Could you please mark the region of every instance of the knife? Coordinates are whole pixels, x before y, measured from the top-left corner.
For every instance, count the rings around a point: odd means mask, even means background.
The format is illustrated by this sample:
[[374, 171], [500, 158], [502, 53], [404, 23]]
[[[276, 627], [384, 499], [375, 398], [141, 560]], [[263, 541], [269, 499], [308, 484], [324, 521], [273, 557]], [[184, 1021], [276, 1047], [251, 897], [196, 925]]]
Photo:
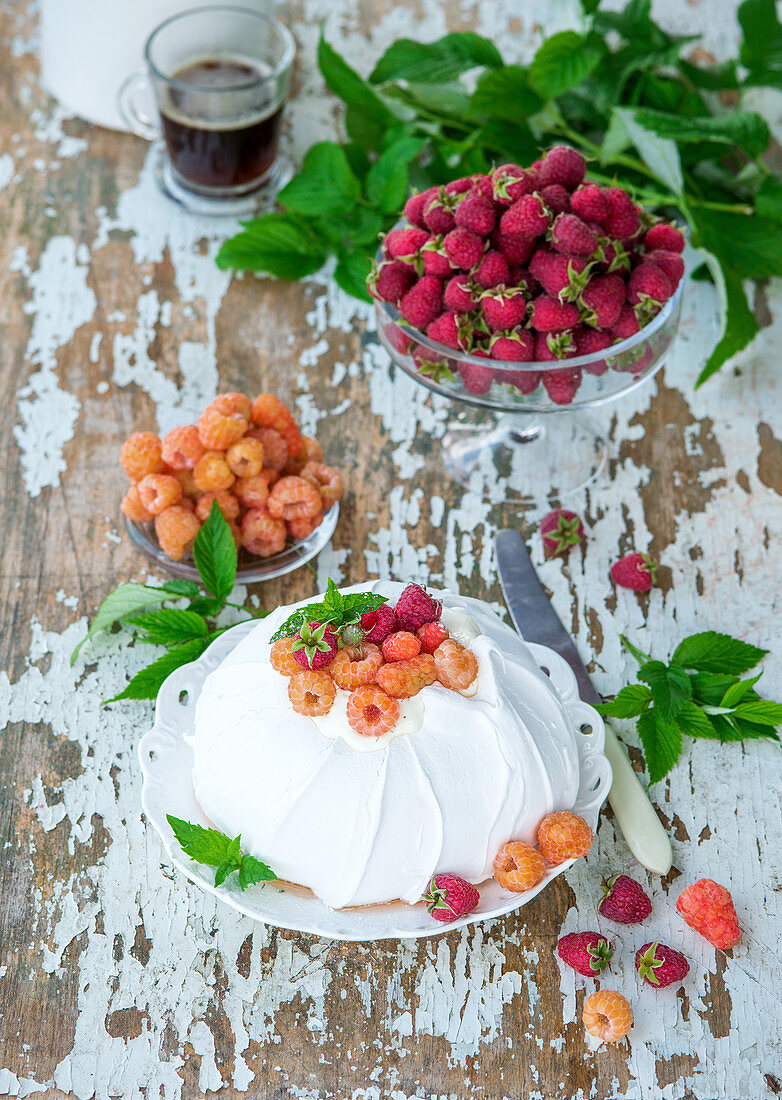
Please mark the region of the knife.
[[[591, 682], [574, 644], [557, 615], [539, 580], [522, 537], [516, 530], [506, 529], [496, 533], [495, 544], [499, 579], [514, 625], [526, 642], [540, 644], [553, 650], [567, 662], [575, 675], [581, 699], [592, 706], [602, 702]], [[634, 857], [651, 872], [666, 875], [672, 865], [672, 851], [670, 841], [625, 752], [612, 729], [606, 724], [605, 752], [614, 773], [609, 800], [620, 828]]]

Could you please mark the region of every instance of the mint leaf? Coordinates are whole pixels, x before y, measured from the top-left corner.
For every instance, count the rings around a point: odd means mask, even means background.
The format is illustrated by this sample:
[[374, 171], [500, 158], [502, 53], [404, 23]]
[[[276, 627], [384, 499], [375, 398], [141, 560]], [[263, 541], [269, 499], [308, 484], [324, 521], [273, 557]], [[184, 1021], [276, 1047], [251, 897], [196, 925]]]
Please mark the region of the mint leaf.
[[230, 595], [233, 588], [237, 565], [237, 550], [228, 524], [221, 512], [217, 502], [213, 500], [209, 516], [198, 533], [193, 545], [193, 557], [200, 576], [205, 587], [216, 598], [224, 600]]
[[720, 706], [725, 707], [732, 707], [743, 700], [749, 694], [756, 697], [756, 693], [752, 689], [762, 676], [762, 672], [756, 676], [749, 679], [736, 682], [728, 687], [720, 701]]
[[174, 579], [166, 582], [160, 587], [168, 593], [183, 596], [197, 596], [200, 592], [199, 586], [194, 582], [182, 579]]
[[217, 266], [223, 269], [231, 268], [263, 272], [286, 280], [297, 280], [318, 270], [326, 260], [326, 250], [315, 229], [300, 217], [292, 214], [268, 213], [245, 223], [243, 230], [223, 243], [216, 257]]
[[638, 716], [646, 710], [652, 699], [652, 694], [649, 688], [639, 684], [623, 686], [614, 699], [595, 707], [601, 715], [622, 719], [627, 719]]
[[552, 36], [544, 41], [536, 53], [529, 68], [528, 81], [531, 88], [543, 99], [553, 99], [579, 84], [596, 68], [602, 58], [602, 51], [596, 47], [592, 39], [588, 40], [573, 30], [566, 30]]
[[327, 623], [335, 630], [346, 623], [356, 621], [362, 614], [375, 609], [387, 602], [387, 598], [370, 593], [353, 593], [342, 596], [333, 581], [329, 579], [327, 589], [322, 602], [309, 604], [293, 613], [278, 629], [272, 636], [271, 642], [293, 635], [306, 623], [312, 621]]
[[417, 81], [421, 83], [437, 83], [446, 82], [472, 68], [485, 66], [494, 67], [502, 66], [503, 58], [490, 40], [471, 32], [449, 34], [434, 42], [422, 43], [409, 39], [399, 39], [391, 44], [378, 62], [370, 77], [371, 83], [376, 84], [398, 79]]
[[708, 631], [693, 635], [683, 640], [674, 652], [670, 663], [678, 666], [699, 671], [721, 673], [740, 674], [755, 666], [768, 652], [745, 642], [714, 631]]
[[351, 168], [343, 148], [336, 143], [323, 141], [311, 146], [305, 155], [301, 169], [277, 195], [277, 201], [289, 211], [309, 217], [320, 215], [331, 215], [353, 209], [360, 194], [360, 183]]
[[183, 820], [170, 815], [166, 815], [167, 820], [172, 829], [177, 840], [185, 854], [196, 862], [215, 866], [230, 858], [231, 839], [222, 832]]
[[768, 700], [758, 700], [739, 703], [732, 712], [732, 717], [745, 720], [760, 725], [775, 727], [782, 724], [782, 705]]
[[233, 859], [228, 859], [218, 865], [215, 871], [214, 886], [220, 886], [231, 873], [239, 868], [239, 864], [237, 860]]
[[650, 783], [656, 783], [667, 774], [678, 760], [682, 745], [681, 731], [675, 722], [665, 721], [655, 709], [650, 709], [639, 717], [637, 728], [642, 744]]
[[[321, 34], [317, 55], [319, 68], [328, 86], [350, 108], [382, 129], [393, 125], [396, 120], [392, 113], [377, 94], [344, 60], [331, 46]], [[348, 130], [353, 139], [357, 140], [349, 126]]]
[[171, 649], [134, 676], [124, 690], [105, 702], [110, 703], [123, 700], [150, 700], [155, 699], [160, 688], [170, 673], [185, 664], [197, 659], [209, 644], [210, 638], [196, 638]]
[[409, 134], [402, 134], [388, 146], [369, 170], [366, 180], [366, 192], [370, 202], [383, 213], [396, 213], [403, 205], [408, 191], [408, 166], [425, 146], [425, 140]]
[[654, 704], [663, 720], [668, 721], [675, 719], [683, 704], [691, 699], [692, 689], [689, 677], [684, 670], [675, 666], [669, 667], [659, 661], [653, 660], [644, 664], [639, 671], [639, 678], [650, 685]]
[[721, 337], [708, 358], [696, 381], [696, 389], [717, 372], [722, 365], [749, 344], [759, 331], [759, 325], [750, 307], [741, 279], [721, 257], [710, 252], [704, 252], [705, 261], [715, 283], [720, 304]]
[[529, 86], [527, 71], [518, 65], [510, 65], [486, 71], [480, 77], [469, 104], [469, 114], [472, 118], [488, 116], [514, 123], [518, 122], [520, 116], [526, 117], [537, 113], [543, 106], [543, 99]]
[[203, 637], [208, 633], [208, 627], [203, 617], [188, 610], [166, 608], [158, 611], [130, 617], [127, 621], [141, 632], [139, 640], [160, 645], [173, 645], [196, 638]]
[[108, 595], [98, 609], [87, 633], [71, 654], [70, 663], [73, 666], [84, 644], [97, 633], [107, 628], [143, 607], [153, 603], [160, 603], [168, 597], [164, 590], [146, 586], [133, 582], [129, 582], [120, 585]]
[[277, 877], [273, 871], [264, 863], [249, 854], [244, 854], [241, 859], [239, 867], [239, 883], [242, 891], [248, 886], [259, 882], [274, 881]]

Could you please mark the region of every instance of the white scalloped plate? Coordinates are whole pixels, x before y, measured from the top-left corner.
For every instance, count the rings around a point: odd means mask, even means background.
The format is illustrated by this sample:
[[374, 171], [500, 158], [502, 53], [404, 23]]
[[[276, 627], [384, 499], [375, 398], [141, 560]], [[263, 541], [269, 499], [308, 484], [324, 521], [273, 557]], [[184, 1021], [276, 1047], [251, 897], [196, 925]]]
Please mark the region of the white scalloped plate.
[[[238, 624], [217, 639], [199, 659], [172, 672], [158, 692], [154, 727], [140, 740], [139, 753], [143, 775], [142, 808], [148, 820], [158, 832], [173, 863], [197, 886], [215, 895], [235, 909], [262, 922], [331, 939], [354, 941], [426, 937], [512, 912], [532, 900], [546, 885], [570, 866], [572, 859], [548, 871], [536, 888], [521, 894], [504, 891], [493, 878], [480, 886], [480, 906], [468, 916], [448, 924], [433, 921], [422, 903], [412, 906], [401, 902], [333, 911], [312, 894], [271, 884], [251, 886], [243, 893], [230, 881], [217, 889], [213, 883], [213, 870], [188, 859], [180, 848], [167, 821], [166, 814], [205, 825], [209, 824], [197, 803], [190, 778], [193, 762], [192, 749], [182, 736], [192, 727], [195, 705], [206, 676], [213, 671], [255, 623]], [[580, 786], [574, 809], [596, 831], [599, 813], [611, 786], [611, 768], [603, 751], [605, 735], [603, 721], [593, 708], [579, 699], [575, 677], [564, 659], [543, 646], [529, 645], [535, 661], [548, 675], [561, 697], [577, 735], [580, 763]]]

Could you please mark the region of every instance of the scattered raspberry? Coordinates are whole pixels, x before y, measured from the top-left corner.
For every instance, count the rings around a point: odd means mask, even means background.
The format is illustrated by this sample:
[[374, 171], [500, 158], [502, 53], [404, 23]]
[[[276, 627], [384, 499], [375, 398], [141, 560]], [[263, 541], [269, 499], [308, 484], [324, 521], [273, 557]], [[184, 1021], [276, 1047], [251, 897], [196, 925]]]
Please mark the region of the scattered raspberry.
[[538, 237], [548, 229], [551, 221], [551, 216], [550, 212], [541, 199], [536, 194], [528, 194], [523, 196], [503, 214], [500, 223], [500, 228], [503, 233], [512, 234], [520, 234], [528, 238]]
[[527, 303], [522, 290], [501, 287], [493, 290], [484, 292], [481, 296], [481, 312], [486, 323], [492, 331], [503, 331], [512, 329], [524, 322], [527, 310]]
[[583, 155], [568, 145], [558, 145], [551, 148], [544, 157], [537, 171], [537, 184], [539, 188], [545, 187], [551, 184], [560, 184], [569, 191], [574, 191], [584, 179], [586, 164]]
[[402, 260], [410, 264], [416, 257], [419, 251], [429, 238], [429, 234], [426, 230], [413, 227], [394, 229], [387, 234], [384, 243], [384, 249], [388, 257], [393, 260]]
[[625, 240], [631, 239], [638, 233], [640, 226], [640, 219], [638, 209], [626, 191], [621, 187], [604, 188], [602, 193], [608, 205], [608, 215], [604, 217], [601, 223], [609, 237]]
[[554, 222], [551, 233], [551, 242], [555, 250], [571, 255], [589, 256], [596, 250], [598, 243], [597, 237], [580, 218], [573, 214], [562, 213], [558, 215]]
[[291, 675], [288, 687], [288, 696], [293, 708], [297, 713], [311, 717], [326, 715], [330, 710], [336, 697], [336, 687], [331, 677], [326, 671], [301, 670]]
[[296, 661], [302, 668], [318, 670], [330, 665], [337, 653], [339, 645], [338, 635], [326, 624], [313, 621], [303, 625], [296, 634], [293, 641], [292, 652]]
[[238, 479], [232, 487], [233, 493], [244, 508], [265, 508], [269, 494], [269, 488], [267, 480], [261, 474], [251, 477]]
[[639, 592], [649, 591], [655, 583], [657, 565], [648, 555], [636, 552], [624, 556], [610, 567], [610, 576], [615, 584]]
[[385, 603], [374, 610], [365, 613], [361, 616], [360, 625], [366, 632], [366, 640], [379, 645], [390, 633], [398, 628], [395, 611], [389, 604]]
[[140, 498], [138, 484], [132, 484], [129, 489], [121, 504], [121, 511], [130, 521], [138, 523], [148, 522], [153, 519], [153, 515], [144, 506]]
[[685, 241], [683, 234], [673, 226], [665, 223], [658, 223], [648, 230], [644, 238], [644, 245], [647, 252], [658, 250], [664, 250], [679, 254], [684, 251]]
[[731, 896], [727, 889], [710, 879], [704, 878], [685, 888], [676, 900], [676, 908], [682, 915], [687, 924], [709, 941], [714, 947], [726, 950], [735, 946], [739, 941], [741, 935], [737, 917]]
[[464, 275], [458, 275], [451, 278], [446, 284], [444, 294], [444, 305], [449, 310], [460, 312], [466, 312], [474, 309], [475, 303], [468, 278]]
[[263, 508], [251, 508], [245, 514], [241, 522], [242, 546], [250, 552], [260, 557], [269, 557], [284, 550], [287, 538], [286, 524], [281, 520], [273, 517]]
[[270, 662], [273, 668], [283, 675], [289, 677], [301, 671], [301, 666], [294, 656], [292, 649], [294, 641], [293, 637], [283, 637], [272, 644], [270, 652]]
[[382, 654], [385, 660], [390, 662], [403, 660], [417, 656], [421, 651], [421, 644], [416, 634], [403, 630], [387, 635], [382, 644]]
[[225, 451], [243, 436], [249, 425], [247, 419], [237, 412], [225, 414], [213, 404], [205, 409], [198, 418], [198, 433], [202, 444], [207, 451]]
[[196, 425], [185, 425], [171, 430], [163, 437], [161, 452], [163, 462], [174, 471], [192, 469], [205, 452]]
[[162, 446], [160, 438], [153, 432], [133, 432], [123, 444], [120, 451], [120, 462], [123, 469], [131, 481], [139, 481], [148, 474], [162, 473], [164, 469], [162, 458]]
[[478, 675], [478, 663], [474, 654], [454, 639], [448, 638], [437, 649], [434, 654], [438, 681], [446, 688], [457, 691], [464, 691], [471, 685]]
[[567, 191], [561, 184], [555, 183], [541, 188], [539, 194], [551, 212], [555, 215], [563, 213], [570, 213], [571, 209], [570, 197]]
[[319, 493], [323, 510], [327, 511], [341, 498], [343, 490], [343, 481], [341, 473], [335, 468], [327, 465], [320, 461], [309, 461], [303, 466], [300, 476], [316, 488]]
[[621, 310], [617, 321], [610, 331], [615, 341], [621, 341], [628, 339], [636, 334], [641, 330], [634, 309], [629, 305], [624, 305]]
[[583, 317], [587, 324], [603, 329], [609, 329], [617, 323], [625, 301], [626, 289], [624, 281], [616, 274], [597, 275], [588, 283], [581, 296], [581, 303], [584, 308]]
[[256, 428], [248, 430], [248, 436], [255, 439], [261, 443], [264, 449], [264, 462], [266, 466], [278, 471], [282, 470], [288, 462], [289, 452], [284, 438], [277, 430], [270, 428]]
[[536, 276], [547, 295], [561, 302], [575, 302], [587, 285], [592, 271], [592, 266], [584, 257], [540, 250], [540, 255], [536, 265], [538, 272]]
[[419, 228], [426, 228], [424, 220], [424, 212], [428, 204], [437, 195], [437, 187], [432, 187], [424, 191], [410, 197], [405, 204], [404, 209], [404, 215], [411, 224]]
[[358, 646], [345, 645], [335, 656], [330, 667], [330, 672], [337, 685], [344, 690], [355, 690], [362, 685], [372, 682], [384, 662], [379, 647], [366, 639]]
[[238, 519], [240, 510], [240, 503], [234, 494], [226, 490], [205, 492], [197, 501], [195, 509], [196, 514], [202, 523], [206, 521], [210, 514], [213, 501], [217, 502], [218, 507], [226, 520], [231, 523]]
[[591, 828], [580, 816], [568, 811], [560, 811], [545, 816], [538, 826], [537, 833], [538, 846], [542, 854], [548, 862], [555, 865], [572, 858], [584, 857], [590, 849], [594, 835]]
[[433, 655], [420, 653], [416, 656], [382, 665], [375, 676], [375, 682], [389, 695], [395, 698], [412, 697], [422, 689], [435, 683], [437, 676], [435, 661]]
[[[490, 354], [494, 359], [506, 362], [525, 363], [533, 360], [534, 352], [534, 338], [532, 333], [526, 329], [517, 328], [511, 331], [497, 333], [492, 336], [489, 346]], [[508, 376], [502, 376], [502, 380], [509, 382]], [[530, 375], [535, 372], [519, 372]], [[519, 389], [525, 390], [523, 382]]]
[[230, 447], [226, 453], [226, 460], [231, 470], [237, 478], [249, 478], [257, 476], [263, 468], [265, 455], [263, 445], [259, 440], [249, 437], [244, 437]]
[[571, 196], [571, 206], [573, 213], [579, 216], [584, 221], [601, 225], [608, 216], [610, 211], [609, 204], [598, 185], [592, 183], [588, 183], [579, 187]]
[[437, 874], [432, 877], [423, 898], [428, 911], [434, 919], [444, 922], [451, 922], [475, 910], [480, 902], [480, 896], [478, 890], [464, 879], [454, 874]]
[[395, 725], [399, 715], [399, 707], [397, 702], [374, 684], [365, 684], [350, 694], [347, 704], [347, 718], [350, 725], [356, 732], [364, 736], [378, 737], [390, 731]]
[[287, 522], [312, 517], [322, 510], [321, 493], [308, 481], [301, 477], [287, 476], [279, 479], [272, 487], [267, 502], [267, 509], [270, 515]]
[[632, 271], [628, 285], [627, 300], [632, 305], [647, 304], [653, 307], [658, 307], [672, 295], [672, 285], [664, 271], [655, 263], [646, 261], [642, 263]]
[[482, 237], [488, 236], [494, 228], [495, 222], [495, 213], [494, 204], [491, 197], [487, 197], [476, 190], [467, 192], [455, 211], [455, 218], [456, 226], [470, 231]]
[[138, 493], [141, 504], [146, 511], [154, 516], [159, 515], [167, 508], [178, 503], [183, 495], [181, 483], [174, 476], [165, 474], [148, 474], [138, 482]]
[[185, 507], [175, 505], [168, 508], [155, 517], [155, 533], [161, 548], [167, 557], [177, 561], [182, 559], [187, 551], [189, 551], [201, 525], [197, 517]]
[[675, 252], [658, 249], [647, 255], [648, 262], [660, 268], [668, 279], [674, 291], [684, 275], [685, 266], [682, 256]]
[[539, 527], [547, 556], [566, 556], [574, 546], [584, 538], [584, 529], [582, 521], [576, 513], [562, 508], [549, 512], [541, 521]]
[[492, 234], [491, 241], [493, 248], [501, 252], [510, 265], [525, 264], [532, 254], [535, 246], [535, 240], [520, 233], [508, 233], [499, 228]]
[[605, 895], [598, 906], [598, 912], [603, 916], [622, 924], [632, 924], [641, 922], [648, 917], [652, 909], [651, 900], [637, 881], [624, 874], [619, 874], [603, 880], [602, 888]]
[[439, 622], [431, 622], [423, 625], [417, 631], [417, 636], [420, 643], [420, 651], [427, 654], [433, 654], [440, 644], [449, 637], [449, 631]]
[[636, 953], [635, 960], [636, 969], [646, 983], [660, 989], [674, 983], [681, 983], [689, 971], [689, 963], [683, 954], [666, 945], [655, 941], [644, 944]]
[[433, 276], [422, 276], [404, 296], [401, 300], [399, 308], [402, 315], [410, 324], [419, 329], [424, 328], [440, 314], [442, 307], [442, 282]]
[[510, 268], [506, 257], [500, 252], [496, 250], [490, 250], [484, 254], [475, 273], [475, 280], [483, 289], [489, 289], [501, 285], [508, 285], [510, 277]]
[[421, 254], [424, 275], [430, 275], [442, 280], [450, 278], [453, 273], [452, 265], [445, 251], [442, 237], [432, 237], [423, 247]]
[[464, 228], [455, 228], [445, 236], [444, 247], [446, 254], [454, 267], [468, 270], [474, 267], [479, 263], [484, 251], [484, 242], [482, 238], [469, 230]]
[[539, 332], [558, 332], [569, 329], [578, 324], [579, 316], [578, 308], [574, 304], [561, 302], [554, 298], [546, 295], [541, 295], [533, 300], [533, 310], [530, 325]]
[[208, 450], [198, 461], [193, 470], [194, 483], [199, 490], [203, 491], [229, 489], [234, 483], [235, 477], [230, 468], [222, 451]]
[[[494, 371], [490, 368], [471, 363], [463, 362], [459, 364], [459, 374], [465, 390], [472, 395], [481, 395], [488, 392], [494, 380]], [[476, 356], [480, 353], [476, 348], [471, 354]]]
[[409, 583], [404, 589], [400, 595], [395, 608], [395, 613], [399, 629], [414, 632], [426, 623], [439, 621], [442, 611], [442, 604], [427, 593], [423, 587], [414, 583]]
[[493, 862], [493, 875], [503, 889], [521, 893], [528, 891], [539, 883], [545, 872], [545, 862], [540, 852], [535, 848], [520, 841], [508, 841], [499, 850]]
[[584, 1003], [582, 1017], [586, 1031], [592, 1036], [607, 1042], [615, 1042], [623, 1038], [632, 1027], [633, 1021], [632, 1009], [626, 998], [618, 992], [601, 989], [591, 994]]
[[504, 206], [509, 206], [524, 195], [532, 192], [534, 185], [531, 176], [522, 168], [514, 164], [506, 164], [498, 167], [492, 172], [493, 196], [496, 201]]
[[613, 955], [613, 948], [606, 937], [596, 932], [588, 931], [567, 934], [558, 940], [557, 953], [563, 961], [584, 976], [594, 978], [599, 976], [607, 967]]

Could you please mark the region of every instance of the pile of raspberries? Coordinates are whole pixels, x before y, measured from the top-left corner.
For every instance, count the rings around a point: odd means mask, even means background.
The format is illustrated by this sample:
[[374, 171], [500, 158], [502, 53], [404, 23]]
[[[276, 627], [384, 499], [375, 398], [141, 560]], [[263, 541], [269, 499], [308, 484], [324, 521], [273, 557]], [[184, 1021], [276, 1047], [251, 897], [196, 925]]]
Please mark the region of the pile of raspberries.
[[[405, 321], [437, 344], [481, 358], [519, 364], [552, 362], [598, 353], [640, 331], [674, 292], [684, 272], [682, 234], [672, 225], [653, 219], [621, 187], [604, 187], [585, 179], [585, 159], [576, 149], [559, 144], [526, 169], [510, 163], [409, 197], [403, 210], [410, 226], [391, 230], [383, 241], [383, 261], [374, 267], [367, 285], [375, 298], [394, 304]], [[550, 399], [557, 404], [571, 403], [581, 383], [581, 369], [497, 370], [474, 364], [459, 365], [463, 387], [471, 394], [485, 394], [495, 380], [505, 382], [527, 395], [542, 383]], [[453, 379], [453, 362], [418, 343], [398, 326], [387, 326], [386, 337], [402, 354], [412, 354], [418, 370], [437, 381]], [[642, 347], [629, 369], [638, 374], [651, 360], [653, 351]], [[591, 374], [602, 374], [609, 368], [604, 359], [588, 367]]]

